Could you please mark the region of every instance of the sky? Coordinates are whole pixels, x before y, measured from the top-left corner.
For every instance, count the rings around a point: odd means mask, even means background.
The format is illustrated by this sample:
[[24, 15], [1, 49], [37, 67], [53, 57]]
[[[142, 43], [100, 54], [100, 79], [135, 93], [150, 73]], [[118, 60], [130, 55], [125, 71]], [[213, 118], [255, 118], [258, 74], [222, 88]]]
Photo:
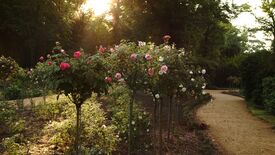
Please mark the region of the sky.
[[[245, 12], [243, 13], [242, 13], [235, 19], [234, 19], [231, 21], [233, 25], [238, 27], [239, 28], [243, 28], [245, 27], [250, 28], [254, 28], [260, 25], [256, 22], [256, 20], [255, 18], [251, 13]], [[258, 16], [264, 16], [264, 14], [261, 10], [260, 5], [261, 7], [261, 0], [223, 0], [232, 3], [232, 1], [237, 5], [241, 5], [246, 3], [250, 5], [253, 12], [255, 14]], [[266, 47], [270, 47], [271, 43], [270, 41], [266, 41], [267, 37], [268, 38], [264, 33], [265, 32], [257, 32], [255, 35], [255, 37], [249, 37], [249, 40], [253, 40], [257, 39], [265, 42], [266, 43]]]

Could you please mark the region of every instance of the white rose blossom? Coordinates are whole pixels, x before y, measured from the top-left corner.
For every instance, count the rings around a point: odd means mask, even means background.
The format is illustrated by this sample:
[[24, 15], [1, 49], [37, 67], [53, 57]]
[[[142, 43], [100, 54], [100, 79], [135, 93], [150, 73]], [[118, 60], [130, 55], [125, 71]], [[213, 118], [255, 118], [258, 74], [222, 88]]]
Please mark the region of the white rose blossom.
[[138, 45], [141, 47], [146, 45], [146, 42], [140, 41], [138, 41]]
[[187, 89], [184, 87], [180, 90], [183, 92], [186, 92]]
[[163, 62], [164, 60], [164, 59], [161, 55], [158, 60], [159, 62]]
[[201, 74], [206, 74], [206, 70], [204, 69], [203, 68], [201, 72], [203, 73]]
[[165, 50], [170, 51], [171, 50], [171, 46], [167, 45], [165, 45], [164, 48]]
[[155, 96], [156, 99], [159, 99], [160, 97], [159, 93], [158, 95], [157, 93]]

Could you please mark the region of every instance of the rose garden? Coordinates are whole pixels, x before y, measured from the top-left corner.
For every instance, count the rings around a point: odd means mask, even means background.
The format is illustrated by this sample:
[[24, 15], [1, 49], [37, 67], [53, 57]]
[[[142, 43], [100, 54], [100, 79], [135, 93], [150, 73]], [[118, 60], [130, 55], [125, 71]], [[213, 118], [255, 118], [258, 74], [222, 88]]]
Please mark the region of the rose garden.
[[[165, 43], [158, 46], [153, 43], [141, 42], [137, 43], [122, 41], [119, 45], [109, 48], [100, 47], [95, 55], [88, 54], [83, 51], [65, 51], [58, 42], [50, 54], [40, 57], [35, 69], [25, 70], [21, 68], [10, 58], [1, 57], [1, 68], [6, 72], [1, 72], [3, 86], [23, 78], [24, 89], [12, 94], [22, 98], [31, 97], [31, 101], [31, 105], [24, 105], [23, 99], [18, 99], [15, 107], [11, 104], [3, 109], [7, 117], [12, 113], [18, 113], [11, 118], [2, 116], [6, 125], [11, 136], [4, 139], [3, 143], [7, 150], [16, 154], [27, 153], [32, 142], [25, 128], [28, 121], [21, 118], [27, 111], [35, 115], [26, 117], [47, 123], [41, 130], [49, 133], [49, 144], [54, 148], [49, 148], [49, 152], [69, 153], [82, 154], [91, 152], [95, 153], [108, 154], [118, 151], [128, 151], [128, 154], [136, 152], [165, 152], [164, 143], [172, 142], [175, 129], [182, 120], [182, 109], [187, 108], [193, 110], [209, 98], [203, 90], [207, 86], [204, 77], [206, 70], [193, 62], [191, 53], [182, 49], [178, 49], [173, 45], [169, 45], [170, 35], [163, 38]], [[142, 104], [138, 103], [137, 94], [143, 94], [148, 97], [153, 113], [147, 113]], [[44, 101], [37, 103], [32, 99], [37, 94], [44, 95]], [[167, 117], [166, 128], [162, 125], [164, 117]], [[167, 98], [169, 102], [164, 102]], [[19, 113], [15, 111], [25, 111]], [[121, 143], [124, 147], [119, 147]]]
[[[177, 0], [141, 1], [111, 0], [64, 0], [37, 1], [33, 0], [12, 1], [0, 2], [0, 149], [0, 154], [7, 155], [117, 155], [171, 155], [262, 154], [271, 154], [275, 152], [275, 146], [272, 142], [275, 138], [274, 132], [275, 120], [275, 60], [275, 41], [274, 0], [262, 0], [259, 8], [265, 16], [258, 16], [253, 10], [251, 2], [240, 5], [224, 0], [203, 0], [199, 1]], [[244, 13], [251, 13], [258, 24], [251, 28], [239, 28], [233, 21]], [[268, 39], [261, 40], [258, 33], [263, 31]]]

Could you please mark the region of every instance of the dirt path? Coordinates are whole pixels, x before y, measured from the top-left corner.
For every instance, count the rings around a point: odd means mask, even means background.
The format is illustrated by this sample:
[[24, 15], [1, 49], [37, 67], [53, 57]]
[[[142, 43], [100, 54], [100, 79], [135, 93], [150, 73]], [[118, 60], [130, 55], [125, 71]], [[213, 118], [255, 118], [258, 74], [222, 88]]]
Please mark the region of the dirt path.
[[270, 125], [255, 117], [250, 114], [246, 106], [245, 101], [241, 98], [229, 95], [223, 94], [219, 90], [212, 91], [212, 90], [208, 92], [214, 97], [214, 101], [209, 103], [198, 110], [197, 115], [200, 120], [208, 125], [209, 125], [209, 131], [210, 135], [221, 148], [225, 154], [240, 155], [275, 155], [275, 131], [271, 129]]

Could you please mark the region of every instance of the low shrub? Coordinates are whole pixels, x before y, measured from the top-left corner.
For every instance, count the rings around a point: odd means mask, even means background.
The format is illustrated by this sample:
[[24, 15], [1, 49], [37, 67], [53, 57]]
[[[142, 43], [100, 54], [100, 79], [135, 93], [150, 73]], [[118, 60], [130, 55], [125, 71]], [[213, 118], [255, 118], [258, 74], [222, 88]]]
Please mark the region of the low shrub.
[[20, 134], [16, 134], [11, 137], [5, 138], [4, 138], [1, 144], [3, 145], [5, 152], [4, 150], [3, 155], [24, 155], [28, 154], [28, 146], [26, 144], [22, 143], [23, 139], [23, 136]]
[[12, 125], [15, 123], [18, 118], [15, 107], [16, 106], [12, 104], [7, 102], [1, 101], [0, 102], [0, 134], [6, 134], [10, 133], [11, 130], [10, 127], [15, 125]]
[[[126, 144], [127, 143], [128, 131], [128, 106], [130, 98], [130, 94], [129, 96], [130, 91], [126, 87], [122, 85], [117, 85], [119, 86], [114, 86], [112, 90], [110, 90], [109, 94], [110, 96], [108, 100], [107, 106], [108, 112], [111, 118], [113, 124], [117, 127], [117, 131], [119, 136], [119, 139], [122, 144]], [[144, 152], [148, 151], [151, 145], [149, 134], [150, 130], [150, 122], [149, 114], [144, 111], [139, 105], [138, 103], [135, 103], [133, 109], [133, 119], [132, 123], [133, 127], [133, 145], [134, 151], [144, 151]]]
[[273, 114], [275, 114], [275, 90], [274, 92], [275, 88], [275, 77], [266, 77], [268, 78], [264, 78], [263, 81], [262, 88], [263, 86], [263, 91], [264, 105], [267, 111]]
[[[81, 146], [82, 154], [109, 154], [116, 150], [117, 146], [118, 138], [116, 132], [116, 126], [108, 123], [104, 111], [100, 109], [100, 104], [96, 101], [95, 97], [91, 97], [84, 105], [83, 103], [81, 121], [82, 119], [81, 128], [82, 128], [81, 141], [82, 141]], [[61, 152], [66, 153], [72, 153], [73, 149], [75, 130], [75, 126], [76, 114], [74, 113], [75, 109], [74, 105], [71, 103], [69, 103], [60, 114], [63, 116], [63, 119], [54, 121], [47, 125], [43, 132], [47, 133], [51, 136], [50, 143], [56, 146]]]
[[[37, 105], [32, 109], [36, 118], [38, 119], [45, 120], [53, 120], [58, 118], [62, 113], [66, 113], [66, 110], [69, 105], [69, 101], [62, 97], [62, 99], [56, 100], [57, 99], [53, 96], [54, 97], [49, 97], [46, 103], [41, 103]], [[70, 108], [72, 108], [71, 106]]]
[[1, 126], [3, 124], [9, 123], [7, 122], [13, 122], [11, 121], [15, 120], [16, 113], [16, 109], [15, 109], [13, 104], [3, 101], [0, 101], [0, 122]]
[[10, 122], [9, 129], [12, 134], [21, 133], [24, 131], [26, 126], [25, 125], [26, 121], [22, 119], [18, 119], [20, 120], [14, 121], [11, 123]]

